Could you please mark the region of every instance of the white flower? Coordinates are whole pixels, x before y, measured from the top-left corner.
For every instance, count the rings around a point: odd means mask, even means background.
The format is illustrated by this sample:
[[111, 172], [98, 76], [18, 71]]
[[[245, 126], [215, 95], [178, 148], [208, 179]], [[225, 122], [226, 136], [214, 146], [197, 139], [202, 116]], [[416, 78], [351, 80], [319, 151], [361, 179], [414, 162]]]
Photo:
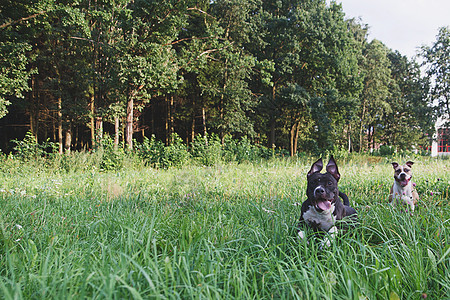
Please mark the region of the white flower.
[[15, 227], [18, 229], [22, 229], [23, 228], [20, 224], [16, 224]]

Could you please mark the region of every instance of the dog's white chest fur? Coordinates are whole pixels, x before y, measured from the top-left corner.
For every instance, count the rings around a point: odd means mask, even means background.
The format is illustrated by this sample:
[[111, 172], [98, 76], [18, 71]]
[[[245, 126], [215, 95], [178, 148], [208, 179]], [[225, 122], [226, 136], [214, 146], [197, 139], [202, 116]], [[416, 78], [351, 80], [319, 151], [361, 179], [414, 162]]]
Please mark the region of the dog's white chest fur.
[[412, 185], [410, 181], [405, 187], [403, 187], [396, 182], [394, 182], [392, 190], [392, 194], [393, 198], [398, 200], [400, 199], [403, 203], [411, 206], [412, 210], [414, 210], [413, 200], [412, 189]]
[[333, 214], [336, 205], [332, 204], [330, 209], [325, 211], [319, 212], [318, 212], [314, 206], [310, 206], [308, 210], [303, 214], [303, 218], [308, 225], [312, 223], [313, 224], [318, 224], [318, 227], [322, 230], [326, 231], [327, 232], [334, 226], [336, 221], [336, 217]]

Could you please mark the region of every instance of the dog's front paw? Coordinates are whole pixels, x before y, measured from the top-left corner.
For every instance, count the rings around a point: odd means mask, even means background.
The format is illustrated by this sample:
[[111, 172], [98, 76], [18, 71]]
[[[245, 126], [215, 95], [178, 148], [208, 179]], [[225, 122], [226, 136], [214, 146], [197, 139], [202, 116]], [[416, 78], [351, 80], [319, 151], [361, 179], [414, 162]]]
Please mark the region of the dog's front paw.
[[299, 230], [298, 233], [298, 237], [300, 241], [305, 242], [308, 244], [309, 243], [306, 237], [306, 235], [305, 231]]
[[331, 242], [329, 238], [328, 237], [324, 237], [326, 238], [320, 243], [319, 250], [324, 250], [325, 248], [329, 248], [331, 246]]
[[320, 250], [322, 250], [326, 247], [330, 247], [332, 242], [335, 238], [338, 233], [338, 230], [336, 226], [332, 226], [328, 231], [326, 236], [322, 241], [319, 247]]

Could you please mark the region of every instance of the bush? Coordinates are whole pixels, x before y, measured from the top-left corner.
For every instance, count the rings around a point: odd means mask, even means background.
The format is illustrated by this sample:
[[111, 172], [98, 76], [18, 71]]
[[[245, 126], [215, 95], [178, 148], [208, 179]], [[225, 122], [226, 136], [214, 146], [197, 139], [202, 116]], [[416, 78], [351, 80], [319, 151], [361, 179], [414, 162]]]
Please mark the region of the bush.
[[175, 133], [171, 135], [172, 142], [169, 146], [165, 147], [161, 160], [161, 167], [165, 168], [172, 167], [179, 167], [185, 164], [189, 159], [190, 155], [186, 146], [178, 135]]
[[150, 166], [157, 168], [161, 166], [161, 163], [164, 159], [164, 144], [160, 141], [156, 140], [156, 138], [153, 134], [150, 140], [145, 136], [142, 143], [135, 143], [135, 150], [138, 156], [144, 161], [145, 165]]
[[190, 156], [186, 146], [183, 143], [182, 139], [175, 133], [172, 136], [172, 142], [170, 146], [166, 146], [160, 141], [156, 140], [155, 136], [153, 135], [150, 140], [145, 137], [143, 143], [135, 143], [135, 149], [138, 156], [143, 160], [145, 164], [156, 168], [160, 168], [179, 167], [186, 163], [189, 160]]
[[222, 147], [221, 142], [217, 135], [214, 134], [210, 135], [204, 135], [206, 136], [197, 135], [192, 143], [191, 148], [191, 154], [194, 160], [199, 163], [206, 166], [211, 166], [216, 164], [220, 162], [222, 157]]
[[34, 135], [29, 130], [22, 141], [16, 140], [11, 141], [17, 145], [13, 147], [14, 152], [14, 156], [24, 161], [35, 160], [39, 158], [46, 157], [50, 157], [54, 154], [58, 153], [58, 144], [52, 142], [48, 139], [44, 142], [40, 144], [38, 142]]
[[122, 168], [125, 157], [125, 153], [124, 152], [123, 147], [118, 147], [116, 148], [113, 139], [109, 135], [105, 135], [100, 142], [100, 147], [95, 150], [101, 153], [100, 169], [105, 170], [118, 170]]
[[395, 151], [395, 148], [391, 146], [385, 145], [381, 145], [379, 149], [374, 151], [373, 154], [373, 155], [387, 157], [394, 155]]
[[233, 161], [237, 161], [239, 164], [246, 161], [251, 162], [261, 159], [269, 159], [275, 155], [275, 151], [267, 148], [256, 145], [251, 144], [250, 140], [245, 136], [244, 136], [237, 142], [228, 135], [225, 139], [225, 143], [223, 151], [223, 158], [225, 162]]

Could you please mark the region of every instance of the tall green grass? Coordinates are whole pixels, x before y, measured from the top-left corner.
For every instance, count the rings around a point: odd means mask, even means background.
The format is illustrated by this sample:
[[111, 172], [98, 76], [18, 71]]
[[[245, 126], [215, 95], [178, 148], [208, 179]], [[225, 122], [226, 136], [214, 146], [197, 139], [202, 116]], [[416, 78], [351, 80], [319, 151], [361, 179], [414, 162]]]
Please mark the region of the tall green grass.
[[306, 175], [313, 158], [301, 160], [272, 160], [257, 164], [229, 164], [210, 167], [186, 166], [180, 169], [158, 170], [150, 168], [127, 169], [111, 172], [80, 168], [70, 172], [20, 164], [0, 167], [0, 299], [319, 299], [419, 299], [426, 296], [430, 299], [444, 299], [450, 296], [450, 210], [449, 206], [450, 160], [416, 159], [414, 177], [421, 200], [415, 213], [411, 215], [400, 208], [393, 208], [386, 202], [392, 181], [392, 168], [387, 159], [366, 160], [355, 157], [338, 161], [342, 178], [340, 184], [359, 214], [359, 225], [340, 235], [330, 248], [319, 250], [319, 245], [311, 235], [307, 244], [296, 239], [296, 226], [301, 207], [293, 204], [305, 200]]

